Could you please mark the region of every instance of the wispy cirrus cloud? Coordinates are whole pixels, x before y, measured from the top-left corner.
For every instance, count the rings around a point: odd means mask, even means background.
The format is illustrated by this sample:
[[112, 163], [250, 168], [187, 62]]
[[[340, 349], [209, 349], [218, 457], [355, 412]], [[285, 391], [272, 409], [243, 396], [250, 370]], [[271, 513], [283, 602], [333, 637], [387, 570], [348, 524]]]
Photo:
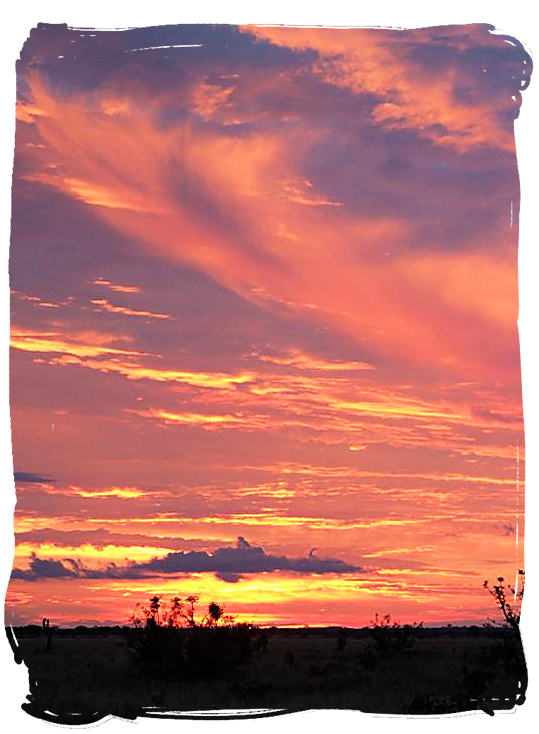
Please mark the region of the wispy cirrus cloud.
[[107, 299], [91, 299], [91, 303], [100, 310], [110, 313], [136, 317], [140, 317], [148, 319], [165, 319], [167, 320], [172, 318], [170, 314], [158, 313], [146, 310], [141, 310], [133, 309], [128, 307], [111, 304]]
[[107, 355], [141, 356], [142, 352], [113, 346], [115, 342], [122, 341], [122, 337], [118, 335], [95, 332], [89, 332], [77, 334], [72, 333], [66, 337], [60, 333], [52, 331], [48, 332], [35, 331], [13, 327], [11, 331], [10, 346], [15, 349], [39, 353], [54, 353], [83, 358]]
[[[83, 201], [112, 227], [160, 256], [192, 265], [245, 298], [270, 309], [285, 301], [307, 318], [358, 338], [383, 354], [393, 354], [415, 363], [434, 362], [448, 371], [481, 372], [487, 359], [491, 369], [510, 370], [514, 335], [510, 326], [516, 317], [516, 286], [512, 255], [483, 247], [465, 257], [450, 251], [414, 252], [412, 244], [418, 236], [416, 217], [359, 213], [347, 207], [306, 207], [275, 182], [296, 179], [316, 149], [324, 146], [327, 129], [314, 127], [307, 133], [300, 122], [289, 129], [252, 129], [248, 135], [232, 137], [223, 131], [198, 126], [188, 118], [177, 123], [174, 136], [159, 126], [159, 107], [141, 105], [128, 112], [130, 144], [125, 146], [125, 119], [103, 113], [83, 97], [57, 98], [36, 73], [29, 81], [31, 92], [46, 113], [34, 123], [59, 173], [35, 173], [41, 181]], [[168, 177], [170, 161], [177, 159], [176, 138], [184, 140], [182, 158]], [[183, 190], [189, 180], [189, 202], [174, 192]], [[98, 186], [102, 192], [101, 199], [84, 193]], [[120, 206], [104, 205], [105, 199], [125, 202]], [[70, 180], [84, 181], [74, 193]], [[496, 349], [491, 338], [492, 328], [497, 328]], [[177, 232], [182, 231], [182, 248], [177, 247]], [[392, 256], [402, 252], [403, 243], [409, 256]], [[494, 310], [484, 307], [491, 302], [499, 304]], [[333, 232], [341, 232], [337, 244]], [[317, 257], [311, 257], [314, 242]], [[143, 100], [149, 93], [139, 90]]]
[[101, 286], [116, 292], [123, 293], [138, 293], [142, 290], [136, 286], [123, 285], [112, 282], [106, 279], [100, 277], [91, 282], [95, 285]]

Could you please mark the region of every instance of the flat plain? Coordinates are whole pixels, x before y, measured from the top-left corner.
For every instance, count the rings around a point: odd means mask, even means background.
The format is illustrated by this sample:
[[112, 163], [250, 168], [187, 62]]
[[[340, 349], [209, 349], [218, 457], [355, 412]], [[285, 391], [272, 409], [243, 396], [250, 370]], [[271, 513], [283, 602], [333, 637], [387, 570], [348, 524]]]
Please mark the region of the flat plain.
[[29, 673], [29, 695], [22, 707], [35, 716], [65, 723], [87, 723], [111, 714], [126, 718], [174, 712], [256, 709], [356, 709], [362, 712], [411, 715], [440, 714], [479, 709], [487, 711], [510, 709], [522, 702], [526, 683], [526, 670], [522, 647], [509, 629], [470, 627], [411, 629], [392, 637], [390, 631], [375, 636], [371, 628], [344, 630], [332, 628], [284, 629], [274, 628], [262, 631], [240, 658], [221, 646], [214, 629], [199, 634], [195, 657], [184, 654], [191, 643], [190, 630], [166, 630], [167, 639], [141, 649], [147, 631], [119, 627], [64, 629], [55, 631], [49, 650], [39, 627], [13, 629], [15, 658], [27, 666]]

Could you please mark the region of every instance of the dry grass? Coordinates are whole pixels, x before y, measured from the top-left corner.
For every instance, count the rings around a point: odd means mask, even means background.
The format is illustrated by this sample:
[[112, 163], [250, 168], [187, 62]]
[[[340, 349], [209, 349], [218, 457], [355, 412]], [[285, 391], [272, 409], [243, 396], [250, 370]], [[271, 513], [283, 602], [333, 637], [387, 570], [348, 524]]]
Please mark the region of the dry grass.
[[296, 710], [317, 708], [340, 709], [357, 709], [365, 712], [402, 714], [443, 713], [481, 708], [513, 708], [519, 679], [525, 676], [519, 656], [521, 648], [505, 641], [500, 631], [471, 635], [464, 631], [431, 635], [427, 629], [414, 636], [412, 649], [381, 657], [368, 633], [351, 634], [343, 650], [337, 650], [335, 632], [272, 632], [266, 652], [259, 651], [247, 662], [223, 674], [206, 679], [188, 679], [163, 673], [159, 668], [143, 671], [134, 658], [124, 630], [115, 634], [57, 635], [48, 653], [43, 638], [18, 636], [24, 662], [28, 666], [34, 714], [44, 710], [62, 714], [78, 712], [88, 719], [111, 713], [121, 716], [134, 716], [151, 707], [173, 711], [210, 709], [281, 708]]

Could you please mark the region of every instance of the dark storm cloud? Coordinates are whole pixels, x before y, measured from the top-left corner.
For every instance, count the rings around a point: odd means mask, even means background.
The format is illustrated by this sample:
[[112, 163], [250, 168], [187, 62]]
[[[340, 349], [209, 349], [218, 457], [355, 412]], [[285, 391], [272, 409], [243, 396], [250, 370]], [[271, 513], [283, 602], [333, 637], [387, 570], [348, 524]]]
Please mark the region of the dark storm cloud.
[[204, 551], [172, 552], [161, 558], [155, 558], [147, 562], [140, 563], [132, 562], [122, 566], [111, 563], [104, 569], [91, 569], [72, 559], [65, 559], [58, 561], [41, 559], [32, 554], [28, 570], [14, 568], [12, 578], [31, 581], [47, 578], [131, 578], [194, 573], [214, 573], [222, 580], [233, 583], [239, 581], [242, 575], [247, 574], [279, 571], [306, 574], [341, 574], [362, 571], [363, 569], [338, 559], [326, 558], [318, 558], [313, 553], [305, 557], [297, 557], [279, 556], [266, 553], [261, 547], [253, 546], [240, 535], [234, 548], [221, 547], [210, 553]]
[[[422, 72], [436, 76], [451, 67], [457, 70], [457, 80], [454, 89], [455, 99], [471, 102], [485, 101], [497, 97], [502, 93], [511, 93], [524, 88], [521, 80], [523, 76], [527, 79], [531, 70], [531, 61], [518, 41], [506, 36], [491, 35], [487, 36], [488, 41], [482, 43], [469, 37], [453, 37], [453, 43], [445, 37], [409, 43], [406, 48], [405, 59], [416, 63]], [[525, 62], [523, 71], [523, 57]]]
[[49, 477], [44, 476], [34, 473], [30, 472], [18, 471], [14, 471], [14, 478], [15, 482], [21, 483], [32, 484], [46, 484], [55, 482], [55, 480]]
[[64, 559], [64, 562], [55, 560], [38, 558], [36, 554], [32, 553], [28, 571], [14, 568], [11, 575], [13, 579], [35, 580], [49, 578], [67, 578], [77, 576], [76, 568], [69, 559]]
[[221, 579], [227, 583], [238, 583], [242, 578], [240, 574], [231, 572], [220, 572], [215, 574], [217, 578]]
[[203, 72], [209, 72], [230, 64], [251, 69], [274, 67], [295, 68], [299, 62], [314, 59], [317, 55], [311, 51], [295, 52], [285, 48], [277, 49], [272, 44], [258, 41], [248, 35], [240, 33], [236, 26], [203, 24], [138, 28], [122, 31], [95, 32], [69, 29], [66, 25], [40, 24], [32, 31], [21, 52], [20, 66], [27, 64], [46, 72], [57, 90], [65, 94], [83, 90], [92, 92], [115, 76], [134, 89], [141, 84], [151, 84], [155, 92], [174, 90], [181, 91], [192, 73], [193, 63]]
[[268, 554], [260, 547], [252, 546], [240, 535], [235, 548], [218, 548], [211, 554], [193, 551], [186, 553], [181, 552], [169, 554], [163, 558], [153, 560], [138, 566], [143, 570], [156, 571], [160, 573], [193, 572], [201, 572], [206, 571], [229, 574], [258, 573], [276, 571], [290, 571], [304, 573], [345, 573], [362, 570], [360, 568], [336, 559], [324, 559], [311, 555], [304, 558], [293, 558]]

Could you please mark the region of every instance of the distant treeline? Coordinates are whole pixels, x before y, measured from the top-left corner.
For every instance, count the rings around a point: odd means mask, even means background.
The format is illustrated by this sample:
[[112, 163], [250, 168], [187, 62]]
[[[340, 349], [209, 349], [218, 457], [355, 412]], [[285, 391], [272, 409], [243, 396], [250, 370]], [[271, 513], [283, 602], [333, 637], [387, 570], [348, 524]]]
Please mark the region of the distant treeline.
[[[283, 637], [333, 637], [341, 630], [345, 630], [349, 638], [368, 638], [372, 633], [372, 629], [369, 625], [361, 628], [354, 628], [333, 626], [325, 627], [283, 627], [272, 626], [264, 628], [268, 634]], [[498, 637], [511, 634], [511, 629], [506, 627], [488, 627], [476, 625], [423, 627], [416, 627], [411, 630], [413, 636], [418, 638], [442, 636], [452, 636], [459, 637], [465, 635], [487, 637]], [[84, 636], [95, 636], [99, 637], [119, 635], [131, 631], [132, 627], [127, 625], [105, 626], [89, 626], [80, 625], [73, 627], [55, 627], [54, 632], [55, 636], [63, 637]], [[15, 636], [34, 637], [39, 637], [43, 635], [42, 625], [31, 624], [24, 626], [11, 627]]]

